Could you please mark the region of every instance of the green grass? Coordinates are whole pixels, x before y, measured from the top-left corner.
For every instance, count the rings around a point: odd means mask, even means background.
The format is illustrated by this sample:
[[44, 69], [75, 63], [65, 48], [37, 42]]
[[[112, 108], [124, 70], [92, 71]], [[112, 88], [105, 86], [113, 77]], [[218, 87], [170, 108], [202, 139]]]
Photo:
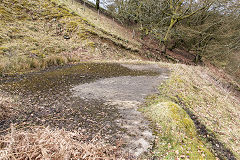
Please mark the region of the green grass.
[[[239, 119], [240, 113], [240, 103], [238, 98], [231, 92], [223, 87], [224, 80], [209, 69], [204, 67], [196, 66], [197, 67], [178, 64], [173, 65], [171, 64], [162, 64], [162, 65], [171, 69], [171, 76], [159, 89], [160, 95], [153, 100], [153, 104], [143, 110], [151, 120], [152, 120], [162, 128], [163, 132], [172, 133], [166, 136], [167, 133], [159, 134], [159, 140], [156, 144], [161, 146], [157, 147], [156, 151], [160, 149], [159, 153], [163, 153], [166, 148], [161, 150], [172, 138], [175, 147], [182, 146], [180, 142], [183, 138], [179, 135], [179, 130], [169, 130], [164, 127], [170, 125], [171, 127], [175, 123], [177, 124], [177, 128], [186, 128], [184, 121], [183, 123], [184, 118], [176, 118], [181, 121], [173, 122], [171, 121], [163, 120], [166, 115], [172, 119], [172, 116], [181, 117], [181, 115], [186, 115], [183, 117], [188, 117], [179, 106], [187, 108], [189, 110], [196, 116], [197, 116], [200, 122], [208, 128], [206, 129], [215, 135], [215, 136], [224, 146], [232, 151], [236, 158], [240, 160], [240, 128], [239, 130], [240, 123]], [[184, 135], [187, 135], [188, 139], [190, 137], [188, 133], [195, 135], [194, 127], [191, 124], [189, 130], [183, 130]], [[174, 112], [170, 112], [171, 104], [174, 102], [177, 107]], [[197, 138], [193, 138], [193, 143], [198, 143]]]

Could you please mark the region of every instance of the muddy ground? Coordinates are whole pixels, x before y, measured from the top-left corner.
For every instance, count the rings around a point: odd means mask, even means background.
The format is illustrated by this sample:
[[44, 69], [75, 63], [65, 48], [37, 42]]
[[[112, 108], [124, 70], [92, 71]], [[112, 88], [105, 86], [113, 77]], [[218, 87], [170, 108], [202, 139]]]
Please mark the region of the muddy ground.
[[1, 89], [7, 93], [16, 96], [20, 106], [16, 110], [16, 114], [7, 119], [0, 120], [0, 127], [1, 131], [7, 130], [12, 123], [21, 128], [34, 125], [44, 125], [53, 127], [64, 128], [68, 130], [76, 130], [82, 132], [86, 137], [86, 141], [91, 141], [97, 137], [103, 141], [108, 142], [112, 144], [121, 143], [124, 151], [129, 152], [132, 156], [137, 157], [150, 149], [154, 140], [154, 136], [148, 122], [137, 109], [139, 105], [143, 104], [147, 96], [154, 94], [158, 92], [157, 88], [168, 76], [168, 70], [164, 68], [160, 68], [155, 64], [114, 64], [92, 63], [86, 63], [65, 67], [53, 70], [9, 78], [1, 80]]

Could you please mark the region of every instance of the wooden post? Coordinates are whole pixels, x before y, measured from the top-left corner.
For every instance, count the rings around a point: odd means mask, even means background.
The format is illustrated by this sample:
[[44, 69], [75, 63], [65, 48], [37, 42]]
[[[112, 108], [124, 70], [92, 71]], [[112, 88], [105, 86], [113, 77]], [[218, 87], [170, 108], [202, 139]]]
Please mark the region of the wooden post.
[[132, 36], [133, 40], [135, 37], [135, 30], [133, 29]]
[[84, 13], [85, 11], [85, 6], [86, 8], [85, 0], [84, 2]]

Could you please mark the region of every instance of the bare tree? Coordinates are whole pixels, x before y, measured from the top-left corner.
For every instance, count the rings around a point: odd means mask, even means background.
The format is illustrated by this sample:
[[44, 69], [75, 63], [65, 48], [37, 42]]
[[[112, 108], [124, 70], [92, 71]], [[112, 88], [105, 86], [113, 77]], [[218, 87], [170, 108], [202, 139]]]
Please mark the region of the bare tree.
[[163, 53], [166, 53], [166, 48], [179, 48], [195, 54], [196, 62], [201, 61], [201, 58], [212, 60], [211, 62], [225, 65], [227, 64], [232, 65], [229, 59], [232, 54], [240, 53], [240, 34], [239, 30], [240, 22], [240, 17], [239, 0], [140, 0], [115, 0], [115, 3], [111, 5], [111, 11], [115, 12], [116, 18], [125, 23], [138, 28], [143, 35], [149, 35], [159, 40], [160, 44], [163, 46], [162, 49]]
[[202, 10], [207, 9], [213, 4], [213, 1], [209, 0], [202, 1], [200, 2], [192, 0], [168, 0], [169, 7], [170, 13], [165, 13], [171, 17], [170, 22], [170, 23], [164, 37], [162, 42], [163, 44], [162, 52], [165, 53], [166, 53], [166, 44], [168, 40], [169, 36], [170, 33], [172, 29], [178, 22], [190, 17], [194, 15]]

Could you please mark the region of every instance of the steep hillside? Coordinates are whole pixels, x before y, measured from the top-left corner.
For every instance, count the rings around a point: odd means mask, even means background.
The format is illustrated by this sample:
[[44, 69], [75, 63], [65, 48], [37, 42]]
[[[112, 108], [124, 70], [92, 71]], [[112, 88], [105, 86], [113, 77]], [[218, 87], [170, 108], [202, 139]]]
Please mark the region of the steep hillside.
[[[70, 4], [68, 1], [34, 0], [3, 0], [0, 4], [0, 73], [4, 73], [24, 71], [30, 69], [37, 68], [41, 69], [53, 65], [60, 65], [65, 63], [91, 59], [91, 60], [128, 59], [134, 59], [137, 57], [133, 55], [138, 50], [139, 44], [130, 39], [126, 29], [113, 22], [109, 25], [105, 25], [100, 21], [111, 22], [107, 18], [101, 17], [96, 13], [86, 8], [83, 14], [79, 11], [84, 7], [72, 0]], [[104, 30], [103, 26], [107, 26]], [[108, 29], [111, 25], [112, 29]]]

